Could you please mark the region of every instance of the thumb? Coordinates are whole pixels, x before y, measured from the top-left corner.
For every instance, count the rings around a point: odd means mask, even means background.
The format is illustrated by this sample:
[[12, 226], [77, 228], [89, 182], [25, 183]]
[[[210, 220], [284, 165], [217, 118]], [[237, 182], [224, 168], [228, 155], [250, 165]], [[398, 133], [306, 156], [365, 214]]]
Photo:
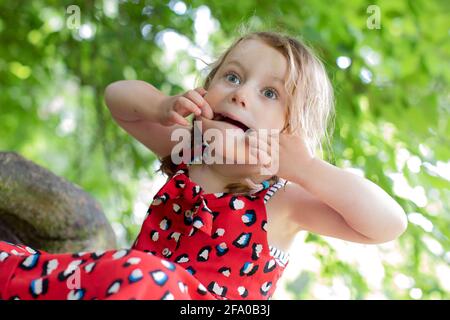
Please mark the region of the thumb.
[[206, 91], [203, 87], [199, 87], [194, 90], [197, 91], [203, 98], [207, 93], [207, 89]]
[[201, 108], [202, 112], [202, 116], [207, 118], [209, 119], [213, 119], [214, 115], [214, 113], [212, 109], [208, 103], [205, 103]]

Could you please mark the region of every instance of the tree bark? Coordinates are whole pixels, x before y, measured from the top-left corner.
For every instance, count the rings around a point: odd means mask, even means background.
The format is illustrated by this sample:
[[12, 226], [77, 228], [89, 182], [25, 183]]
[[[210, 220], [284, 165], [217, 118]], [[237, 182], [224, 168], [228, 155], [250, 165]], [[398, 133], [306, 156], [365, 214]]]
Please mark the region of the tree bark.
[[69, 182], [38, 165], [13, 152], [0, 152], [0, 240], [4, 240], [14, 243], [22, 243], [34, 248], [54, 253], [116, 249], [116, 239], [110, 224], [98, 203], [86, 192], [76, 185]]

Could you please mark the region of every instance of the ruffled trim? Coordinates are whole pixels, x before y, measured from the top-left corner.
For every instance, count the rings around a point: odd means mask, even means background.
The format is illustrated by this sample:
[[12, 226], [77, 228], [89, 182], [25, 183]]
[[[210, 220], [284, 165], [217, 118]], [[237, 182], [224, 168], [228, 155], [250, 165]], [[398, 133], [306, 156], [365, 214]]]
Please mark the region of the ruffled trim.
[[211, 210], [208, 207], [204, 197], [204, 191], [201, 187], [190, 180], [181, 167], [180, 168], [167, 184], [155, 195], [151, 206], [156, 206], [166, 202], [170, 199], [174, 199], [183, 198], [183, 203], [184, 207], [182, 213], [176, 213], [171, 210], [171, 218], [177, 226], [175, 228], [181, 233], [189, 236], [193, 234], [195, 228], [200, 230], [210, 235], [212, 234], [213, 215]]

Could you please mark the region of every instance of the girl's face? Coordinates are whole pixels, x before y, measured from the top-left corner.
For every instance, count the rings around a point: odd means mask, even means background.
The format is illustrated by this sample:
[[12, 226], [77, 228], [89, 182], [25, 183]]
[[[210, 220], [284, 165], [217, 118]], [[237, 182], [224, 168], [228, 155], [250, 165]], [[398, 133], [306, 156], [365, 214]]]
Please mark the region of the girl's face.
[[[287, 102], [288, 98], [284, 85], [288, 69], [287, 60], [280, 52], [262, 41], [253, 39], [247, 39], [239, 43], [228, 55], [218, 70], [211, 82], [204, 97], [211, 107], [215, 115], [212, 120], [202, 117], [202, 132], [212, 128], [221, 130], [225, 141], [215, 143], [217, 150], [222, 150], [228, 154], [226, 141], [229, 133], [226, 129], [238, 129], [239, 127], [245, 131], [249, 128], [257, 130], [264, 129], [277, 129], [282, 130], [285, 125], [285, 116], [287, 112]], [[228, 118], [235, 120], [231, 122]]]
[[[245, 127], [256, 129], [282, 129], [285, 124], [285, 116], [287, 112], [287, 96], [284, 86], [288, 68], [286, 58], [278, 51], [262, 41], [254, 39], [248, 39], [239, 43], [229, 54], [220, 67], [210, 84], [205, 98], [217, 116], [224, 113], [245, 125]], [[202, 122], [204, 129], [209, 127], [220, 128], [234, 128], [231, 124], [224, 121], [207, 120]]]

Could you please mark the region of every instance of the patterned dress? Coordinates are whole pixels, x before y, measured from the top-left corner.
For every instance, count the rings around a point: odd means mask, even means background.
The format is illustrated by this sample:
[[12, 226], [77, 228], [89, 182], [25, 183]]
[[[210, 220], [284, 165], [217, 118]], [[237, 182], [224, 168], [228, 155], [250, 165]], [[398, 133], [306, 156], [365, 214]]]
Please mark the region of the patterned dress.
[[250, 196], [236, 195], [229, 193], [205, 193], [199, 185], [190, 180], [187, 165], [181, 163], [177, 168], [176, 174], [166, 182], [153, 198], [139, 235], [130, 249], [88, 252], [53, 254], [26, 246], [0, 241], [0, 299], [211, 299], [270, 299], [289, 260], [289, 255], [268, 244], [266, 202], [283, 184], [278, 183], [261, 190]]

